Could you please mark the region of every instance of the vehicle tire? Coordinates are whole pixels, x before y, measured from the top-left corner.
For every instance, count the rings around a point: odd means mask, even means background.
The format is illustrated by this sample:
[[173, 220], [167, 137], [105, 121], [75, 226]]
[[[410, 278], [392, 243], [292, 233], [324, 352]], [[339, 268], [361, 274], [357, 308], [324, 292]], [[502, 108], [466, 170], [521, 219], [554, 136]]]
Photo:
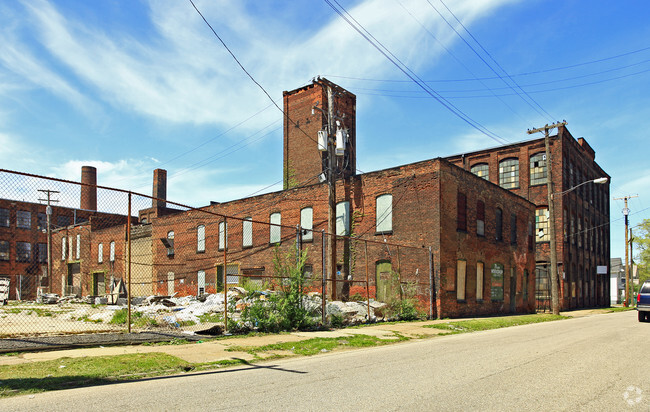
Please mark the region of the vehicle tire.
[[640, 322], [644, 322], [645, 320], [645, 314], [644, 312], [638, 311], [638, 321]]

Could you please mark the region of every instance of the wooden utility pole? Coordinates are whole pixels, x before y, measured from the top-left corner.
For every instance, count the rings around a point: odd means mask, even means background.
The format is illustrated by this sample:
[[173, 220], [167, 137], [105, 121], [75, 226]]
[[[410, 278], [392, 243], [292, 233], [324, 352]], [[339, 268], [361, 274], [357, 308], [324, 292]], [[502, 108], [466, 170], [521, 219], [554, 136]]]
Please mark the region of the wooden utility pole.
[[332, 300], [336, 300], [337, 296], [336, 278], [337, 274], [336, 253], [336, 180], [335, 171], [336, 159], [335, 154], [334, 97], [332, 88], [328, 83], [327, 88], [327, 96], [328, 102], [327, 113], [327, 142], [328, 168], [327, 172], [328, 188], [328, 233], [327, 246], [328, 250], [327, 261], [327, 265], [332, 281], [332, 290], [331, 294]]
[[46, 194], [47, 199], [39, 199], [39, 201], [47, 201], [46, 211], [47, 237], [47, 266], [48, 288], [48, 292], [52, 293], [51, 287], [52, 283], [52, 247], [51, 224], [51, 217], [52, 213], [51, 202], [58, 202], [58, 200], [51, 199], [51, 195], [57, 193], [61, 193], [58, 191], [43, 189], [37, 190]]
[[630, 290], [630, 272], [628, 264], [628, 233], [628, 229], [629, 225], [628, 216], [630, 211], [628, 207], [628, 199], [638, 197], [638, 195], [629, 195], [619, 198], [615, 198], [612, 200], [624, 200], [624, 208], [622, 211], [624, 215], [625, 219], [625, 263], [624, 261], [626, 282], [625, 293], [625, 300], [626, 306], [630, 306], [631, 302], [630, 299], [631, 295]]
[[566, 121], [562, 121], [551, 125], [546, 125], [543, 127], [527, 131], [528, 134], [531, 134], [543, 131], [545, 136], [546, 169], [547, 171], [547, 195], [549, 211], [548, 221], [550, 241], [550, 274], [551, 296], [551, 305], [552, 313], [558, 315], [560, 311], [559, 298], [559, 280], [557, 274], [557, 254], [555, 228], [555, 218], [553, 194], [554, 193], [552, 175], [552, 166], [553, 164], [550, 151], [550, 143], [549, 130], [557, 127], [567, 125]]

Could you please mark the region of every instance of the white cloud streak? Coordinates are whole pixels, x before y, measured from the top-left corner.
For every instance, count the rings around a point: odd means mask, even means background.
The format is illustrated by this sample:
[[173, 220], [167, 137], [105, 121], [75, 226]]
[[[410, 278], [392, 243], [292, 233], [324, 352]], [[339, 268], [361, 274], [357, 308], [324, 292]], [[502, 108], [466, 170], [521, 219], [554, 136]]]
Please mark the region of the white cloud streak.
[[[175, 1], [151, 1], [149, 15], [158, 37], [146, 42], [122, 33], [112, 33], [109, 28], [98, 29], [67, 17], [47, 0], [24, 2], [39, 40], [48, 52], [76, 76], [75, 83], [79, 82], [96, 91], [98, 98], [114, 106], [165, 122], [227, 125], [246, 114], [267, 104], [265, 96], [244, 75], [188, 3]], [[310, 31], [303, 28], [299, 37], [292, 37], [292, 27], [285, 27], [279, 32], [267, 30], [279, 24], [276, 16], [253, 16], [243, 3], [223, 1], [198, 3], [204, 15], [243, 63], [272, 96], [280, 96], [281, 90], [300, 86], [319, 73], [342, 73], [348, 75], [367, 76], [396, 73], [396, 69], [332, 11], [330, 21]], [[361, 24], [414, 69], [433, 65], [440, 49], [397, 3], [374, 0], [366, 0], [348, 10]], [[84, 99], [66, 79], [68, 74], [35, 60], [34, 56], [9, 45], [3, 53], [6, 66], [78, 106], [84, 106]], [[425, 1], [419, 0], [403, 0], [403, 4], [446, 43], [455, 41], [449, 30]], [[512, 0], [465, 0], [454, 5], [457, 14], [468, 24]], [[256, 127], [279, 114], [268, 112], [249, 122], [249, 127]]]

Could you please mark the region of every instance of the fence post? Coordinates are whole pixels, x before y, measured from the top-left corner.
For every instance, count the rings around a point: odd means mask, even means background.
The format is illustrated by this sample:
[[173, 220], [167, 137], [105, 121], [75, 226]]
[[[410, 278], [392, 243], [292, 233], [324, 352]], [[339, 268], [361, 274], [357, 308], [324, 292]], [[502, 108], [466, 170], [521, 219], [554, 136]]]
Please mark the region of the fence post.
[[131, 309], [132, 311], [131, 302], [131, 236], [131, 224], [132, 202], [132, 193], [128, 191], [128, 199], [127, 226], [126, 234], [127, 236], [127, 302], [127, 310], [128, 314], [127, 318], [128, 328], [128, 333], [132, 333], [131, 326]]
[[399, 286], [400, 300], [404, 299], [403, 293], [402, 282], [401, 264], [400, 257], [400, 249], [398, 245], [397, 247], [397, 251], [398, 269], [398, 278]]
[[370, 304], [369, 285], [369, 281], [368, 260], [368, 250], [367, 246], [368, 242], [366, 240], [365, 243], [365, 255], [366, 277], [366, 285], [367, 303], [368, 323], [370, 323], [371, 319], [370, 308]]
[[433, 261], [432, 248], [430, 247], [428, 248], [429, 260], [429, 306], [430, 304], [429, 311], [429, 319], [433, 319], [433, 265]]
[[325, 235], [325, 231], [326, 230], [322, 229], [322, 282], [321, 287], [322, 309], [322, 324], [324, 327], [326, 320], [326, 274], [327, 276], [326, 269], [326, 248]]

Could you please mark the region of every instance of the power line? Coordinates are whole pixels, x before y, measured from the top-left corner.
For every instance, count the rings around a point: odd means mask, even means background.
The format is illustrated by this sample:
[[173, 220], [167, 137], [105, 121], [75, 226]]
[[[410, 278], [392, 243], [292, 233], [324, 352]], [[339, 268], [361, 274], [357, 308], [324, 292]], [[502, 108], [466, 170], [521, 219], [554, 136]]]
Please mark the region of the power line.
[[[650, 50], [650, 46], [644, 48], [616, 55], [580, 63], [528, 72], [524, 72], [510, 75], [512, 77], [520, 77], [527, 76], [555, 71], [559, 71], [602, 62], [612, 60], [645, 51]], [[332, 74], [327, 74], [326, 77], [335, 78], [340, 78], [352, 80], [375, 82], [407, 83], [411, 80], [390, 79], [376, 79], [334, 75]], [[492, 77], [471, 78], [451, 79], [426, 80], [425, 83], [439, 83], [462, 82], [470, 82], [478, 80], [492, 80], [499, 79], [499, 77], [496, 76]]]
[[331, 0], [338, 6], [336, 6], [329, 0], [324, 0], [337, 14], [367, 41], [412, 81], [426, 92], [444, 107], [473, 128], [501, 144], [504, 144], [505, 139], [491, 131], [467, 115], [427, 85], [407, 66], [402, 62], [350, 15], [336, 0]]
[[[553, 117], [535, 101], [532, 97], [527, 94], [507, 72], [492, 56], [471, 33], [448, 7], [443, 0], [439, 0], [441, 3], [460, 25], [465, 31], [484, 52], [508, 78], [530, 101], [527, 100], [522, 96], [504, 79], [465, 39], [447, 20], [429, 0], [427, 2], [465, 43], [477, 56], [482, 61], [507, 85], [523, 100], [542, 116], [542, 112], [547, 115], [551, 120]], [[534, 105], [529, 102], [533, 101]]]

